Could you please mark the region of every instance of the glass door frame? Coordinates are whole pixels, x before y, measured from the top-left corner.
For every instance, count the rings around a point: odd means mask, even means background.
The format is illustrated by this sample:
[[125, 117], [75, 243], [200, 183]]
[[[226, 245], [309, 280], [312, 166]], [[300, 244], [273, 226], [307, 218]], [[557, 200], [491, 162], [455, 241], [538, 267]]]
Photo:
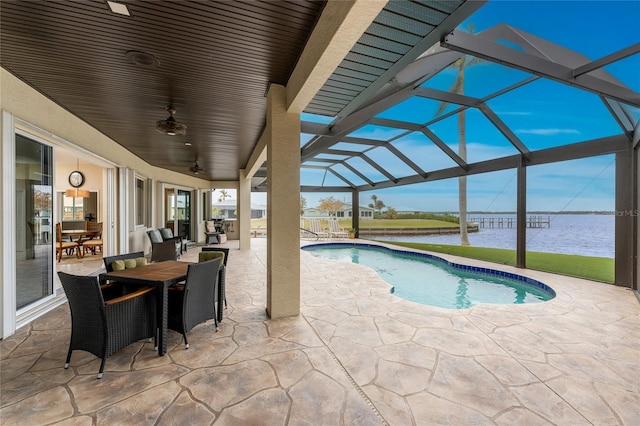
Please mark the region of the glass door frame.
[[[48, 187], [50, 187], [51, 194], [51, 210], [49, 218], [49, 222], [52, 229], [49, 233], [50, 237], [50, 243], [45, 245], [48, 246], [48, 253], [43, 252], [39, 253], [49, 259], [49, 263], [45, 265], [48, 271], [47, 294], [41, 296], [31, 301], [20, 307], [17, 306], [19, 302], [18, 279], [18, 255], [13, 266], [16, 273], [15, 287], [16, 302], [14, 308], [18, 317], [41, 305], [48, 303], [56, 296], [55, 281], [54, 275], [55, 271], [55, 237], [53, 234], [53, 227], [56, 219], [55, 210], [55, 184], [54, 180], [55, 176], [54, 170], [55, 166], [55, 153], [52, 145], [31, 135], [25, 134], [16, 130], [16, 134], [29, 141], [40, 145], [49, 149], [49, 162], [48, 173], [50, 174]], [[18, 231], [21, 229], [20, 222], [28, 218], [18, 216], [19, 204], [16, 199], [14, 210], [16, 230], [16, 242], [19, 238]], [[33, 195], [29, 192], [24, 192], [26, 197]], [[18, 156], [14, 156], [14, 163], [15, 165]], [[16, 184], [16, 198], [18, 195], [18, 189]], [[16, 180], [17, 176], [14, 172], [14, 183]], [[14, 140], [14, 148], [17, 141], [17, 137]], [[16, 253], [18, 244], [14, 248]], [[34, 250], [34, 260], [36, 257]], [[28, 225], [25, 221], [24, 225]], [[35, 244], [33, 248], [35, 251]]]
[[[2, 168], [3, 172], [2, 181], [3, 185], [2, 198], [3, 207], [2, 276], [3, 282], [2, 289], [2, 328], [0, 337], [4, 338], [13, 334], [17, 327], [17, 317], [53, 301], [57, 295], [55, 282], [56, 266], [52, 261], [51, 272], [53, 279], [51, 293], [17, 310], [17, 290], [16, 286], [17, 276], [16, 257], [17, 227], [17, 214], [15, 206], [15, 198], [17, 193], [16, 182], [16, 134], [52, 148], [51, 186], [55, 189], [55, 153], [54, 144], [34, 134], [27, 132], [16, 126], [17, 121], [12, 114], [2, 111]], [[50, 250], [51, 259], [55, 259], [55, 246], [51, 243]], [[52, 196], [52, 210], [55, 215], [56, 203], [56, 198]], [[55, 217], [51, 216], [51, 222], [55, 222]]]
[[[14, 207], [16, 194], [16, 166], [16, 134], [53, 148], [52, 184], [54, 193], [56, 186], [56, 154], [58, 150], [75, 151], [90, 159], [92, 163], [105, 170], [103, 185], [107, 192], [98, 195], [110, 200], [115, 199], [117, 189], [116, 184], [116, 172], [117, 164], [16, 117], [8, 111], [2, 111], [2, 123], [0, 131], [2, 132], [2, 171], [2, 184], [1, 199], [3, 211], [1, 251], [0, 262], [0, 278], [3, 282], [0, 286], [0, 340], [15, 334], [16, 329], [30, 322], [66, 301], [57, 276], [57, 262], [53, 262], [52, 268], [53, 284], [53, 294], [18, 310], [16, 306], [17, 301], [16, 282], [16, 211]], [[111, 242], [105, 255], [113, 254], [118, 240], [116, 234], [118, 228], [116, 203], [105, 203], [103, 210], [105, 225], [103, 235]], [[52, 199], [53, 215], [50, 221], [54, 224], [57, 218], [58, 203], [55, 196]], [[55, 247], [52, 243], [51, 255], [55, 260]]]
[[[190, 200], [189, 211], [189, 231], [190, 241], [197, 242], [197, 238], [194, 238], [197, 228], [195, 225], [197, 220], [199, 200], [197, 194], [198, 191], [193, 188], [164, 182], [160, 184], [160, 192], [162, 196], [162, 214], [159, 219], [161, 227], [166, 227], [169, 220], [168, 212], [169, 208], [167, 200], [167, 192], [172, 191], [176, 201], [178, 197], [178, 191], [185, 191], [189, 193]], [[174, 231], [178, 229], [178, 216], [175, 212], [173, 222], [174, 235], [178, 235], [178, 233]]]

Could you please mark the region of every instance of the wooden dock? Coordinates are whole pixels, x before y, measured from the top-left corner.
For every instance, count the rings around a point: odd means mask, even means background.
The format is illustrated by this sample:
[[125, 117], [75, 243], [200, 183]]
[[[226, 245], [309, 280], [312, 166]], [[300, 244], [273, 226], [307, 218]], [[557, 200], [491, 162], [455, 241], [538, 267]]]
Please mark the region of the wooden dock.
[[[470, 223], [474, 223], [478, 224], [479, 228], [516, 228], [516, 217], [479, 217], [475, 218], [471, 217], [466, 220]], [[526, 220], [526, 228], [550, 228], [550, 216], [529, 216]]]

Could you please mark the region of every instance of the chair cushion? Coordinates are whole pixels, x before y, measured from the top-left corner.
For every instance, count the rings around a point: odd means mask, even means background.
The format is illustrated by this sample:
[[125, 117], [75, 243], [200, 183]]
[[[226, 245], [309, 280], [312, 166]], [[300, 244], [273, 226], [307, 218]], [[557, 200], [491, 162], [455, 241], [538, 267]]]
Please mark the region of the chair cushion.
[[125, 268], [125, 264], [124, 260], [116, 260], [111, 263], [111, 269], [112, 267], [113, 271], [117, 271], [124, 270]]
[[136, 259], [124, 259], [124, 263], [125, 269], [128, 269], [135, 268], [137, 265]]
[[216, 232], [215, 223], [212, 221], [205, 221], [205, 228], [206, 232]]
[[157, 230], [151, 230], [147, 232], [152, 243], [162, 243], [163, 241], [161, 233]]
[[203, 251], [205, 252], [200, 252], [198, 256], [198, 262], [202, 262], [215, 259], [217, 258], [221, 258], [223, 262], [222, 263], [224, 262], [224, 258], [225, 256], [224, 252], [218, 251]]
[[111, 268], [112, 266], [113, 271], [118, 271], [126, 269], [129, 269], [148, 264], [147, 263], [147, 259], [143, 257], [139, 258], [136, 258], [120, 260], [117, 260], [111, 263]]
[[160, 228], [159, 230], [163, 239], [170, 239], [174, 238], [173, 232], [172, 232], [170, 228]]

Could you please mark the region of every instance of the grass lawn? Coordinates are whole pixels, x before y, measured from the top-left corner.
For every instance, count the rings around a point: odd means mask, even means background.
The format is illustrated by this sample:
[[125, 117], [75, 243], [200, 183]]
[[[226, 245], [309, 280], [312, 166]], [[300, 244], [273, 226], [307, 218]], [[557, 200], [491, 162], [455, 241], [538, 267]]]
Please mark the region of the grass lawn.
[[[526, 261], [528, 269], [538, 270], [588, 279], [608, 283], [614, 283], [614, 260], [609, 258], [537, 252], [527, 252]], [[400, 246], [470, 258], [514, 266], [516, 261], [516, 255], [514, 250], [466, 246], [401, 242], [387, 242], [387, 243]]]

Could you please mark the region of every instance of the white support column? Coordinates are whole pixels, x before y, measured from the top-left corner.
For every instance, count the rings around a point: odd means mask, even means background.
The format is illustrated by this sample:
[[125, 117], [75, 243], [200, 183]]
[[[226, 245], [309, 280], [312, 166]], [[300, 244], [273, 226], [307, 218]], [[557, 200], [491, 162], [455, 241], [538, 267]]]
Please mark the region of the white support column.
[[118, 236], [119, 246], [119, 253], [128, 253], [129, 251], [130, 224], [132, 220], [133, 208], [132, 210], [133, 201], [130, 189], [133, 184], [133, 174], [131, 170], [127, 168], [119, 168], [119, 232]]
[[245, 169], [239, 169], [239, 176], [238, 201], [238, 212], [239, 238], [239, 246], [240, 250], [250, 250], [251, 246], [251, 183], [251, 177], [247, 177]]
[[272, 318], [300, 315], [300, 259], [299, 236], [300, 156], [300, 118], [298, 113], [287, 113], [286, 104], [286, 90], [283, 86], [273, 84], [270, 88], [268, 96], [267, 123], [265, 131], [267, 150], [267, 173], [268, 179], [267, 216], [267, 313]]
[[15, 206], [16, 202], [15, 141], [15, 117], [8, 112], [2, 110], [1, 115], [2, 148], [0, 152], [0, 163], [2, 167], [0, 173], [0, 188], [3, 217], [0, 233], [0, 255], [0, 276], [2, 280], [0, 287], [0, 338], [6, 338], [14, 334], [16, 330], [16, 230], [16, 211]]

